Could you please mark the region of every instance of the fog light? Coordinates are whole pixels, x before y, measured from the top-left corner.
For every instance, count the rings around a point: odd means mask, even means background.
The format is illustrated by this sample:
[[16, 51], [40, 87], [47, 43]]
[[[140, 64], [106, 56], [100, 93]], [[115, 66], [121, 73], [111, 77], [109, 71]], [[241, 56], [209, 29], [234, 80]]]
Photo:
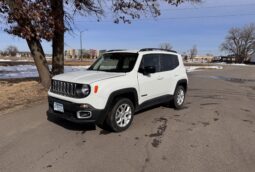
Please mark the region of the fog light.
[[87, 104], [82, 104], [81, 103], [80, 108], [85, 109], [89, 108], [89, 105]]

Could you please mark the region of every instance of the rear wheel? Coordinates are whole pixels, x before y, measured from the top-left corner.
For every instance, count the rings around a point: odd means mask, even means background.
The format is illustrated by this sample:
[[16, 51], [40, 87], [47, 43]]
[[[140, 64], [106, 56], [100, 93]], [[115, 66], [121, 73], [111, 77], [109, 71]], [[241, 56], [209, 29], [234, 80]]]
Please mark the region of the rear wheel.
[[186, 92], [183, 86], [177, 86], [177, 87], [174, 94], [173, 105], [175, 109], [181, 109], [183, 106], [185, 100]]
[[114, 104], [112, 109], [110, 110], [106, 120], [107, 125], [115, 132], [118, 132], [126, 130], [131, 124], [133, 120], [134, 109], [134, 105], [133, 104], [129, 99], [125, 98], [118, 98], [117, 100], [116, 98], [115, 104]]

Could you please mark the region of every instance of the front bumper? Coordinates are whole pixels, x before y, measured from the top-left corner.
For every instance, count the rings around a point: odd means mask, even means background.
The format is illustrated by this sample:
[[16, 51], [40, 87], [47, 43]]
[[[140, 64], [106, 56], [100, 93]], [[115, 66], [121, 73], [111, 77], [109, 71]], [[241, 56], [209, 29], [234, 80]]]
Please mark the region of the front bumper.
[[[54, 116], [65, 119], [66, 120], [77, 123], [99, 123], [105, 116], [105, 111], [103, 110], [99, 110], [92, 107], [87, 108], [85, 109], [80, 106], [81, 104], [74, 103], [59, 99], [49, 96], [48, 95], [49, 110], [48, 108], [47, 115], [50, 116]], [[81, 119], [77, 118], [77, 112], [82, 110], [83, 111], [87, 111], [91, 112], [92, 116], [89, 118], [85, 119]], [[64, 108], [64, 113], [58, 112], [53, 110], [53, 106], [54, 102], [60, 103], [63, 104]]]

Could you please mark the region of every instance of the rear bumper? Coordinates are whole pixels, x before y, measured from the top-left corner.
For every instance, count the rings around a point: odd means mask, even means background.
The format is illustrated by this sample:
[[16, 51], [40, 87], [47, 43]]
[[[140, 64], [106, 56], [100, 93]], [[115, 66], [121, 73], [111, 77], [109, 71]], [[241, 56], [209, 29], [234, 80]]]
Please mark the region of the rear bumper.
[[[52, 97], [49, 96], [48, 98], [49, 108], [47, 112], [47, 115], [50, 116], [55, 116], [72, 122], [79, 123], [94, 123], [96, 124], [100, 122], [105, 115], [105, 111], [103, 110], [99, 110], [91, 107], [84, 109], [85, 108], [81, 108], [80, 104], [70, 102], [62, 100]], [[91, 117], [86, 119], [81, 119], [77, 118], [77, 112], [81, 110], [91, 112]], [[55, 102], [63, 104], [64, 108], [64, 113], [54, 111], [53, 108], [54, 101]]]

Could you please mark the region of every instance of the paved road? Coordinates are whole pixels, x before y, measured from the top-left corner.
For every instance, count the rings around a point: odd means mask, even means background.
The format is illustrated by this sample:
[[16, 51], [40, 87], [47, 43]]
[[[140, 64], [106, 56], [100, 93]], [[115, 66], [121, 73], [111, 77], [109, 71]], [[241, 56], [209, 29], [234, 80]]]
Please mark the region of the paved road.
[[[47, 121], [45, 113], [48, 104], [39, 104], [21, 111], [0, 116], [0, 171], [6, 172], [29, 171], [71, 171], [92, 172], [96, 171], [113, 172], [161, 171], [214, 172], [236, 171], [249, 172], [254, 171], [255, 165], [255, 71], [255, 67], [227, 67], [223, 70], [214, 70], [195, 72], [190, 75], [190, 88], [184, 109], [179, 111], [162, 106], [137, 114], [130, 129], [122, 133], [109, 133], [93, 126], [78, 126], [61, 120]], [[214, 76], [234, 77], [236, 79], [218, 78]], [[249, 80], [240, 80], [241, 77]]]

